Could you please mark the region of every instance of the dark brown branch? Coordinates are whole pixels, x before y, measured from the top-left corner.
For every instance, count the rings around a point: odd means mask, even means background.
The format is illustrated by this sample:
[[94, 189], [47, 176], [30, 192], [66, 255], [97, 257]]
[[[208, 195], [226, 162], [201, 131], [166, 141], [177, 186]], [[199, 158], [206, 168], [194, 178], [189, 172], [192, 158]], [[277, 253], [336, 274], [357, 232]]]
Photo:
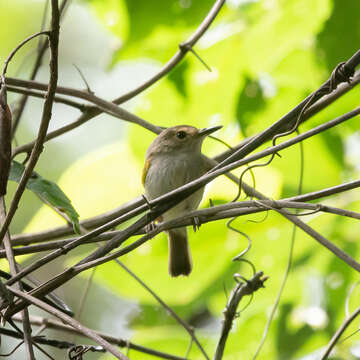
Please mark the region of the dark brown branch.
[[50, 81], [47, 96], [44, 104], [41, 122], [38, 133], [38, 136], [25, 169], [18, 186], [3, 224], [0, 231], [0, 244], [4, 236], [15, 213], [19, 202], [25, 189], [26, 184], [30, 177], [43, 149], [43, 144], [51, 117], [52, 113], [52, 107], [56, 90], [58, 77], [58, 52], [59, 30], [59, 12], [57, 0], [52, 0], [52, 12], [51, 29], [49, 36], [51, 54], [50, 61]]

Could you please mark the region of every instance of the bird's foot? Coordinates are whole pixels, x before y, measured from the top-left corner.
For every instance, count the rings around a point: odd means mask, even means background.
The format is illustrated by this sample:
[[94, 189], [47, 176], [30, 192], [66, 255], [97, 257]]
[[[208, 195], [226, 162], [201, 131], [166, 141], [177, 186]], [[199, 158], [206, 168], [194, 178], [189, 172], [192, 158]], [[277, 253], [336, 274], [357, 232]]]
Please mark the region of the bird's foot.
[[150, 222], [149, 224], [145, 225], [145, 232], [148, 233], [156, 229], [157, 226], [154, 221]]
[[194, 232], [195, 232], [200, 228], [201, 224], [199, 217], [195, 216], [192, 219], [192, 223]]

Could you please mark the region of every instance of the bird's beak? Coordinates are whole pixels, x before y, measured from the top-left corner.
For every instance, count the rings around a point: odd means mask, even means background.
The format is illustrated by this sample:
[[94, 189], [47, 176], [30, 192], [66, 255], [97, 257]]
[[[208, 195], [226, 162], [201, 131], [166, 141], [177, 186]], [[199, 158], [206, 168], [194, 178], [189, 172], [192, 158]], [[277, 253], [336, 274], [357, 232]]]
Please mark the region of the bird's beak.
[[220, 126], [216, 126], [207, 128], [200, 129], [198, 135], [202, 137], [207, 136], [218, 130], [222, 128], [221, 124]]

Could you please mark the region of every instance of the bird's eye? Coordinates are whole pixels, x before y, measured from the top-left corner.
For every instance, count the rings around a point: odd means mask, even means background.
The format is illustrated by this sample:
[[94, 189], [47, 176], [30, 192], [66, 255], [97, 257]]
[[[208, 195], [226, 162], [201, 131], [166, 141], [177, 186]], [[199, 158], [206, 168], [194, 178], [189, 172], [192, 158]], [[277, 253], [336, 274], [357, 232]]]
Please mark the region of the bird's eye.
[[187, 135], [186, 132], [182, 131], [180, 131], [176, 133], [176, 137], [180, 139], [184, 139], [186, 136]]

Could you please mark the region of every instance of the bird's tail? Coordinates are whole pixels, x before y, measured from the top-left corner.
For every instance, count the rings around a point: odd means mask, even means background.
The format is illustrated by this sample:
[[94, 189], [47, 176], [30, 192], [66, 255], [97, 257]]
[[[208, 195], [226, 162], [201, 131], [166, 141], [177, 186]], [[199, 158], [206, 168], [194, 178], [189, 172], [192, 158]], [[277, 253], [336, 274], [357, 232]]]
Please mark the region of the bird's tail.
[[188, 245], [187, 229], [185, 228], [173, 229], [168, 232], [169, 240], [169, 274], [174, 277], [181, 275], [189, 275], [192, 269], [192, 262], [189, 244]]

